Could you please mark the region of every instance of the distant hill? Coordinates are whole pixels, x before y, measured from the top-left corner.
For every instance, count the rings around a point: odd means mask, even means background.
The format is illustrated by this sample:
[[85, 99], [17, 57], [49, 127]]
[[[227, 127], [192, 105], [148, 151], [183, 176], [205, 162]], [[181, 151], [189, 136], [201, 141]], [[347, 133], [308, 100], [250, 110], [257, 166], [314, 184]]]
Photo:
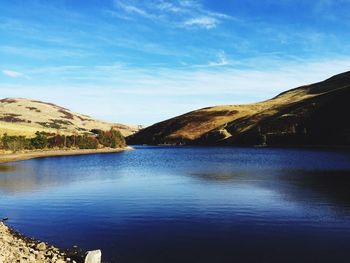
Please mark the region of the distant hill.
[[20, 98], [6, 98], [0, 100], [0, 135], [6, 133], [9, 135], [16, 135], [33, 136], [36, 131], [44, 131], [52, 133], [71, 134], [81, 134], [90, 132], [91, 129], [95, 129], [108, 130], [112, 127], [119, 130], [124, 136], [130, 135], [137, 131], [139, 127], [113, 123], [109, 123], [91, 118], [89, 116], [73, 112], [63, 107], [50, 103], [28, 99]]
[[199, 145], [350, 145], [350, 119], [348, 115], [350, 111], [350, 72], [345, 72], [318, 83], [301, 87], [284, 92], [269, 100], [252, 104], [242, 105], [226, 105], [199, 109], [153, 125], [141, 130], [127, 138], [128, 144], [176, 144]]

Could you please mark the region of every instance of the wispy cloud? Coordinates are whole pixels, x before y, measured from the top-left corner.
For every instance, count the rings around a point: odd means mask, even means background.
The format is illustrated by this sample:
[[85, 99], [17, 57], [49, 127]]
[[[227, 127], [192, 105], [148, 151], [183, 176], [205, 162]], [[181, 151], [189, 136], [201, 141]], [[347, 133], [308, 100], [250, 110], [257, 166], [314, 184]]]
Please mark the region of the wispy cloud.
[[218, 19], [211, 17], [207, 16], [203, 16], [201, 17], [192, 18], [190, 19], [185, 21], [184, 24], [185, 27], [199, 27], [201, 28], [210, 29], [214, 28], [218, 25], [219, 21]]
[[[192, 65], [192, 67], [197, 68], [203, 68], [216, 67], [227, 66], [231, 66], [234, 64], [227, 56], [225, 52], [226, 51], [220, 50], [222, 51], [217, 52], [216, 56], [216, 60], [210, 61], [208, 63], [204, 64], [198, 64]], [[185, 63], [184, 65], [186, 65]]]
[[170, 2], [160, 1], [162, 2], [156, 3], [158, 4], [154, 7], [161, 10], [174, 13], [180, 13], [184, 12], [184, 9], [179, 6], [177, 6]]
[[26, 76], [22, 73], [17, 71], [9, 70], [2, 70], [2, 73], [6, 76], [12, 78], [18, 78]]
[[140, 8], [142, 7], [137, 7], [137, 6], [125, 3], [122, 1], [115, 1], [116, 6], [120, 8], [122, 10], [130, 14], [136, 14], [146, 18], [154, 18], [154, 15], [153, 15], [149, 13], [144, 9]]
[[195, 28], [212, 29], [219, 25], [223, 20], [232, 19], [234, 18], [225, 14], [210, 11], [206, 9], [197, 1], [189, 1], [185, 0], [171, 1], [162, 0], [142, 2], [138, 2], [127, 0], [115, 0], [115, 6], [121, 11], [125, 13], [123, 16], [119, 15], [114, 17], [127, 18], [125, 14], [138, 16], [156, 21], [166, 23], [171, 26], [190, 28]]
[[70, 57], [78, 57], [80, 58], [92, 54], [87, 52], [83, 49], [63, 48], [54, 48], [56, 47], [51, 48], [47, 47], [44, 49], [37, 47], [28, 47], [24, 45], [19, 46], [19, 45], [14, 46], [6, 45], [0, 45], [0, 53], [6, 54], [10, 54], [22, 57], [34, 58], [39, 59], [47, 59], [55, 57], [55, 58]]
[[210, 61], [209, 66], [225, 66], [231, 64], [231, 63], [227, 57], [224, 51], [220, 51], [217, 55], [217, 61], [213, 62], [211, 62]]

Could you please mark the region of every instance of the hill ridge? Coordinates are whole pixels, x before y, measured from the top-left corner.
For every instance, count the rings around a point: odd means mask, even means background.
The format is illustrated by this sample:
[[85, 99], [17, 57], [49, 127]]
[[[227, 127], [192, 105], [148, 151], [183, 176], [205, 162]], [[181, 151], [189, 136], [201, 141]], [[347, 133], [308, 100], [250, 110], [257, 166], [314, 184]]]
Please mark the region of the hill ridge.
[[[350, 70], [317, 83], [301, 86], [281, 93], [271, 99], [256, 103], [240, 105], [224, 105], [204, 108], [192, 111], [155, 124], [144, 129], [127, 138], [128, 144], [175, 144], [206, 145], [289, 145], [350, 144], [350, 125], [348, 120], [342, 117], [345, 112], [350, 112], [350, 107], [346, 101], [350, 99]], [[327, 123], [331, 124], [334, 127], [327, 127]], [[315, 123], [315, 119], [319, 120], [319, 124]]]
[[90, 133], [91, 128], [92, 129], [110, 130], [112, 127], [121, 131], [121, 132], [125, 137], [139, 130], [137, 126], [127, 125], [116, 123], [111, 123], [95, 119], [90, 116], [72, 111], [65, 107], [49, 102], [26, 98], [9, 98], [0, 99], [0, 135], [6, 133], [10, 135], [14, 135], [33, 136], [36, 131], [43, 131], [51, 133], [76, 134]]

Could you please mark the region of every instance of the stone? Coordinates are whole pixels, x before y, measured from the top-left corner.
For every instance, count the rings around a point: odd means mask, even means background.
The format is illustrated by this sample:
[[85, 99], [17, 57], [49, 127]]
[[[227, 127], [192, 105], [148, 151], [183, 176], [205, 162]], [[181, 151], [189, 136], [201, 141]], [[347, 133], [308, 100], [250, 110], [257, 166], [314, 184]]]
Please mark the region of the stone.
[[44, 242], [42, 242], [40, 243], [35, 247], [39, 250], [42, 251], [46, 250], [46, 244]]
[[85, 263], [101, 263], [101, 260], [102, 254], [101, 250], [96, 250], [92, 251], [88, 251], [87, 254], [87, 255], [85, 259]]
[[30, 250], [26, 247], [23, 247], [22, 249], [23, 253], [27, 255], [30, 254], [29, 251]]
[[30, 256], [29, 254], [29, 260], [35, 262], [35, 257], [32, 253]]
[[37, 253], [36, 259], [39, 260], [44, 260], [45, 258], [45, 256], [43, 254], [39, 253], [38, 255]]

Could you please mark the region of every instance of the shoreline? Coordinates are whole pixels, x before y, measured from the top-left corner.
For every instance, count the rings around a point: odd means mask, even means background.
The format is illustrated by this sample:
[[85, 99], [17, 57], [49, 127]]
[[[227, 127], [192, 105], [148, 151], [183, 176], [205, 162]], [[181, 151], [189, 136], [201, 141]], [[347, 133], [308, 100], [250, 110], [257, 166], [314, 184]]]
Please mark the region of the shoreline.
[[251, 148], [284, 149], [323, 149], [330, 150], [334, 149], [337, 150], [339, 149], [350, 150], [350, 145], [219, 145], [207, 144], [209, 145], [191, 144], [185, 144], [181, 145], [171, 144], [130, 144], [130, 147], [140, 147], [144, 146], [155, 147], [171, 147], [182, 148], [186, 147], [201, 148], [218, 148], [216, 147], [223, 148]]
[[5, 163], [14, 162], [33, 159], [38, 158], [52, 157], [59, 156], [69, 156], [80, 155], [93, 154], [114, 153], [121, 152], [129, 150], [133, 150], [133, 147], [128, 146], [121, 148], [112, 148], [90, 149], [69, 149], [49, 150], [31, 151], [16, 153], [10, 153], [0, 154], [0, 164]]
[[77, 263], [84, 262], [84, 255], [86, 254], [77, 248], [73, 248], [72, 250], [62, 250], [58, 248], [41, 241], [30, 238], [23, 235], [5, 224], [4, 222], [0, 221], [0, 262], [6, 263], [19, 262], [25, 262], [32, 263], [37, 262], [48, 263], [52, 262], [59, 263], [72, 263], [76, 262]]

